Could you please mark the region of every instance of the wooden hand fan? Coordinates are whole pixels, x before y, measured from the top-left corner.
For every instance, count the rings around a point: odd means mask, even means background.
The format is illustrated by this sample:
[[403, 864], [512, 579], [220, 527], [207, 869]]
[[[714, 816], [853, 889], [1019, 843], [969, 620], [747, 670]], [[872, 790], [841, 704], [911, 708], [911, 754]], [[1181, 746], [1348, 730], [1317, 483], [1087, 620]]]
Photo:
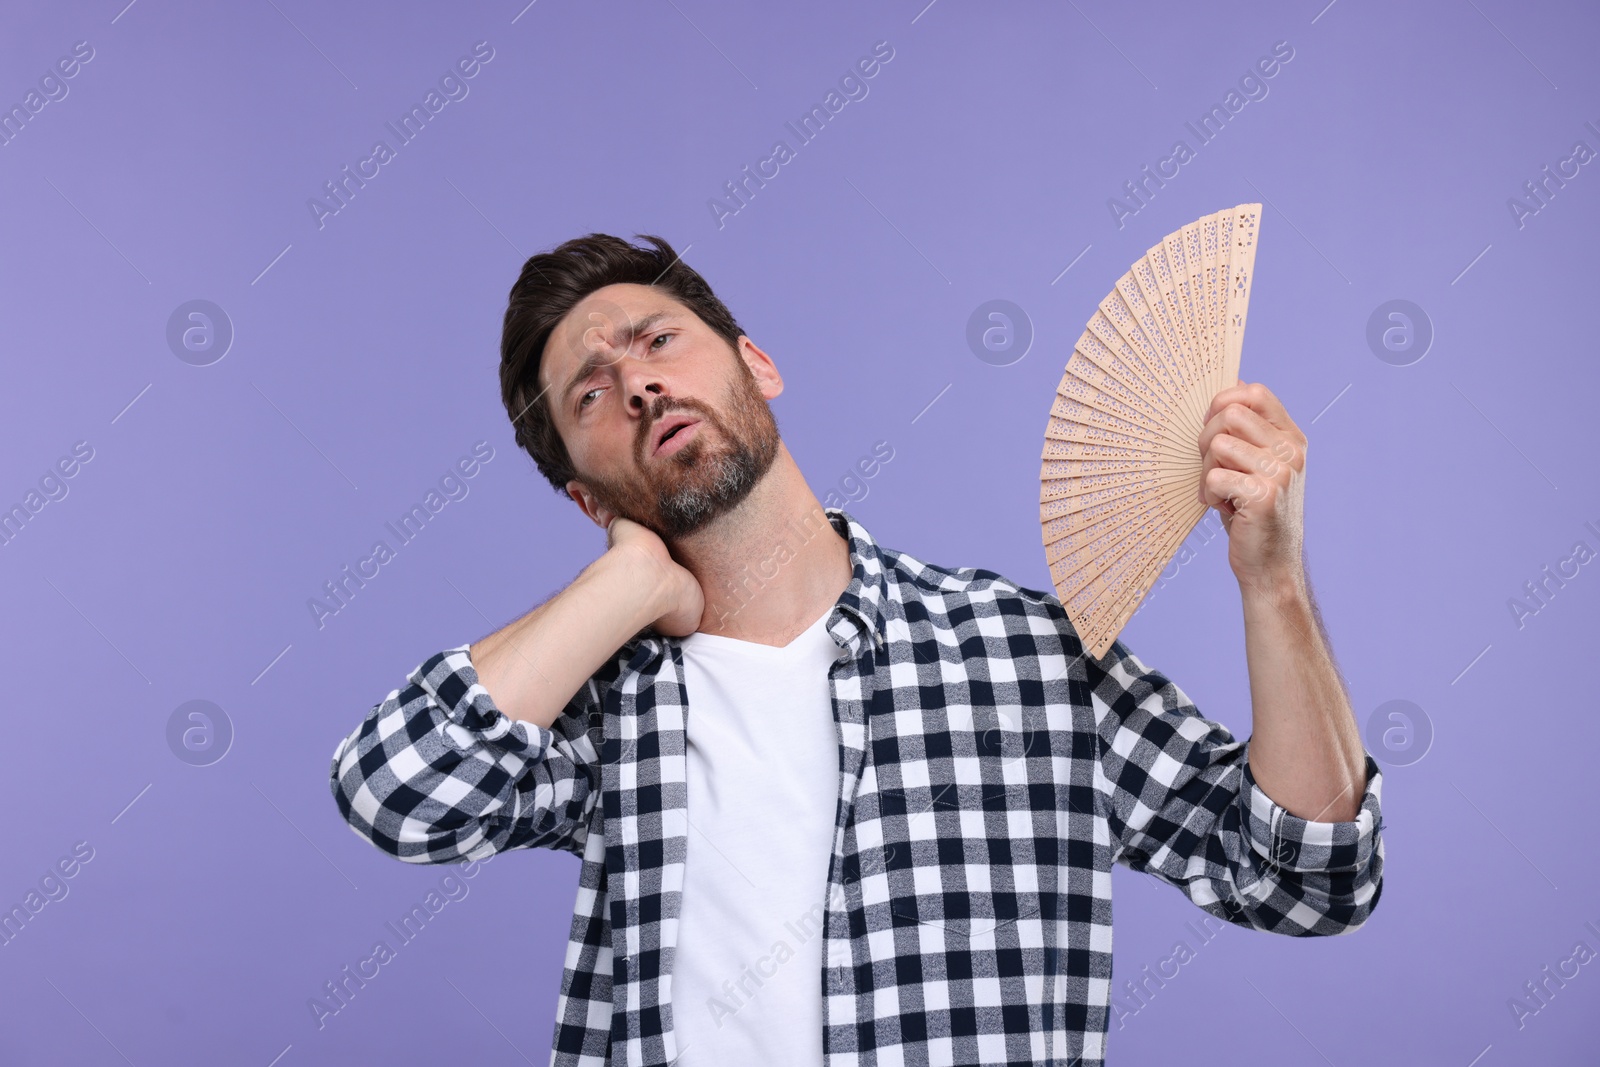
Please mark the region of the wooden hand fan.
[[1198, 498], [1202, 463], [1197, 444], [1204, 414], [1216, 392], [1236, 384], [1262, 205], [1250, 202], [1203, 217], [1164, 237], [1126, 272], [1093, 314], [1070, 357], [1052, 403], [1042, 455], [1040, 505], [1042, 536], [1054, 588], [1086, 651], [1101, 659], [1206, 509]]

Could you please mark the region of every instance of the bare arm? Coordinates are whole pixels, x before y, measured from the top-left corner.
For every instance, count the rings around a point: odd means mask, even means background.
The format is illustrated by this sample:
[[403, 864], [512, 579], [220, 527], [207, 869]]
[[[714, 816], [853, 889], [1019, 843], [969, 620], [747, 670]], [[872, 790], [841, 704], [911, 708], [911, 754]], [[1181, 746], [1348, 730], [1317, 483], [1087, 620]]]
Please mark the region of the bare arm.
[[692, 575], [673, 561], [655, 533], [620, 517], [608, 525], [609, 549], [581, 572], [566, 588], [521, 618], [470, 645], [469, 653], [481, 683], [504, 715], [549, 728], [575, 693], [632, 636], [653, 623], [663, 632], [681, 636], [698, 628], [704, 597]]
[[1304, 562], [1304, 490], [1307, 438], [1271, 391], [1260, 383], [1240, 383], [1213, 396], [1199, 444], [1203, 462], [1200, 499], [1220, 512], [1229, 535], [1229, 560], [1241, 589], [1253, 716], [1248, 762], [1259, 787], [1290, 814], [1309, 821], [1353, 821], [1358, 815], [1367, 781], [1366, 755], [1357, 725], [1314, 604]]
[[1362, 739], [1312, 599], [1308, 582], [1303, 579], [1274, 585], [1248, 584], [1242, 589], [1245, 634], [1253, 720], [1248, 762], [1261, 789], [1292, 814], [1310, 821], [1348, 821], [1356, 819], [1367, 780]]
[[657, 597], [648, 572], [612, 550], [593, 561], [563, 590], [519, 619], [471, 644], [470, 655], [480, 680], [499, 709], [510, 718], [529, 721], [548, 729], [580, 687], [631, 637], [662, 613], [654, 607]]

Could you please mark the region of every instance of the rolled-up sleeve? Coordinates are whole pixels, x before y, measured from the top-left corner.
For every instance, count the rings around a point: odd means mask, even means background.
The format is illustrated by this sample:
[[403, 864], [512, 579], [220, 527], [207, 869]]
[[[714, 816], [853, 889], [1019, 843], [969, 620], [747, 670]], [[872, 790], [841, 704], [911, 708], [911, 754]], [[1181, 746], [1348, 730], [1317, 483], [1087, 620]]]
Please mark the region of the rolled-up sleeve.
[[1118, 640], [1101, 662], [1084, 657], [1100, 746], [1098, 785], [1113, 838], [1114, 861], [1174, 884], [1206, 912], [1241, 926], [1295, 936], [1330, 936], [1358, 930], [1376, 907], [1382, 888], [1381, 771], [1370, 753], [1365, 755], [1366, 782], [1356, 818], [1349, 821], [1310, 821], [1289, 813], [1260, 787], [1249, 768], [1248, 743], [1237, 741], [1225, 726], [1204, 717], [1176, 684], [1145, 665]]
[[593, 676], [571, 700], [551, 729], [503, 715], [481, 683], [470, 658], [470, 644], [429, 655], [408, 677], [407, 682], [371, 708], [357, 728], [339, 742], [330, 765], [330, 788], [341, 815], [356, 834], [399, 860], [418, 864], [461, 863], [511, 849], [544, 847], [582, 853], [599, 794], [600, 707], [607, 672]]

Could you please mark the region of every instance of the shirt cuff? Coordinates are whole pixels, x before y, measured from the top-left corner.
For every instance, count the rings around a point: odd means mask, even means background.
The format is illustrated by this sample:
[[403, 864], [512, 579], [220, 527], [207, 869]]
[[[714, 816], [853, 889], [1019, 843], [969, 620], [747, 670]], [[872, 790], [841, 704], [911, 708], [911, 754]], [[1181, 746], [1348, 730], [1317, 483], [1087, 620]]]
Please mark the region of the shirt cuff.
[[1367, 782], [1356, 819], [1348, 821], [1312, 821], [1294, 815], [1277, 803], [1257, 784], [1249, 764], [1247, 741], [1241, 797], [1248, 840], [1267, 865], [1299, 872], [1358, 871], [1368, 864], [1377, 845], [1381, 822], [1382, 772], [1370, 753], [1364, 754]]
[[450, 721], [443, 733], [465, 751], [474, 748], [475, 742], [487, 741], [501, 749], [531, 760], [542, 758], [555, 741], [555, 734], [535, 723], [509, 717], [500, 710], [480, 681], [470, 658], [470, 643], [441, 651], [421, 665], [410, 679], [431, 696]]

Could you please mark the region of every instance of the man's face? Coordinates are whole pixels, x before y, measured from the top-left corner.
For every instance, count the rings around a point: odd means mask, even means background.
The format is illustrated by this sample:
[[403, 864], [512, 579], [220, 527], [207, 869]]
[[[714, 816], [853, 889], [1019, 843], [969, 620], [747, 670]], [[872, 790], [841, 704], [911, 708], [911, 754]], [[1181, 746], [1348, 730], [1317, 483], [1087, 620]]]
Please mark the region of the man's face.
[[[744, 337], [738, 355], [693, 313], [660, 289], [621, 282], [593, 292], [566, 314], [549, 337], [540, 363], [539, 384], [578, 475], [566, 488], [593, 517], [602, 509], [649, 527], [665, 540], [682, 538], [739, 504], [771, 467], [780, 445], [779, 433], [767, 400], [781, 392], [782, 382], [769, 358]], [[693, 422], [666, 439], [664, 449], [657, 450], [665, 431], [684, 419]]]

